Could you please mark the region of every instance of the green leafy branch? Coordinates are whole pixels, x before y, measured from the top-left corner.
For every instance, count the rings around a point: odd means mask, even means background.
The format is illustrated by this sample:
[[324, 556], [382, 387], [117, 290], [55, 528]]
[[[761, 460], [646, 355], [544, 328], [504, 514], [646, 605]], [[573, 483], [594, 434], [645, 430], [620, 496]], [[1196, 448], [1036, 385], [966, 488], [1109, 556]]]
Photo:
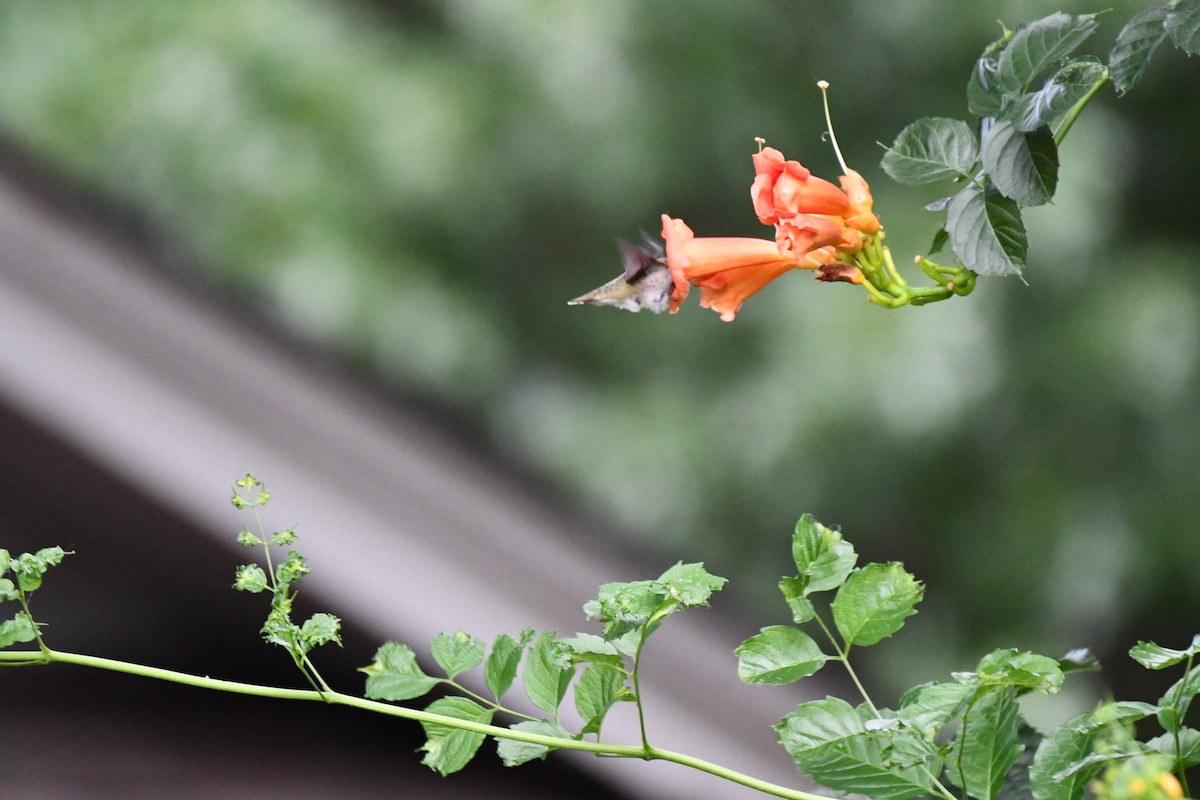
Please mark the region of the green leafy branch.
[[[893, 710], [871, 699], [850, 659], [856, 649], [876, 645], [900, 630], [923, 597], [925, 587], [898, 562], [858, 564], [857, 552], [841, 534], [806, 515], [797, 524], [790, 545], [796, 572], [778, 584], [795, 624], [766, 627], [736, 648], [738, 674], [747, 684], [778, 685], [801, 680], [834, 661], [846, 669], [862, 700], [856, 705], [835, 696], [802, 703], [775, 725], [778, 740], [802, 771], [831, 790], [888, 800], [933, 796], [945, 799], [999, 800], [1001, 795], [1039, 800], [1080, 800], [1086, 787], [1115, 800], [1152, 784], [1164, 800], [1186, 793], [1185, 769], [1200, 763], [1200, 731], [1183, 723], [1200, 688], [1200, 635], [1183, 651], [1140, 641], [1129, 653], [1143, 666], [1157, 670], [1183, 665], [1183, 675], [1156, 703], [1108, 702], [1043, 736], [1023, 721], [1018, 699], [1027, 692], [1057, 693], [1067, 673], [1097, 666], [1085, 650], [1056, 659], [1012, 648], [997, 649], [980, 660], [973, 671], [954, 673], [948, 681], [923, 683], [906, 692]], [[652, 746], [648, 736], [640, 685], [641, 658], [649, 638], [673, 613], [704, 605], [726, 582], [697, 564], [678, 563], [654, 580], [604, 584], [583, 611], [602, 624], [601, 634], [580, 633], [561, 638], [551, 631], [499, 634], [490, 646], [463, 631], [435, 636], [428, 653], [445, 677], [427, 675], [409, 645], [386, 641], [367, 667], [364, 698], [330, 689], [308, 657], [319, 644], [339, 643], [337, 618], [321, 613], [298, 625], [289, 617], [296, 584], [308, 567], [294, 550], [274, 568], [271, 547], [292, 547], [296, 531], [290, 529], [267, 536], [242, 530], [237, 541], [248, 547], [264, 547], [265, 569], [252, 563], [238, 568], [235, 589], [272, 595], [263, 639], [287, 650], [313, 689], [292, 689], [234, 682], [51, 649], [43, 642], [28, 599], [66, 554], [57, 547], [15, 557], [0, 549], [0, 601], [17, 601], [21, 609], [0, 627], [0, 648], [36, 640], [37, 650], [0, 652], [0, 665], [64, 663], [109, 670], [224, 692], [347, 706], [417, 721], [426, 733], [422, 762], [444, 776], [466, 767], [490, 736], [507, 767], [543, 759], [553, 750], [577, 750], [609, 757], [672, 761], [778, 797], [818, 800], [818, 795], [770, 783], [707, 761]], [[600, 730], [609, 711], [623, 701], [637, 707], [642, 742], [634, 745], [603, 742]], [[256, 512], [271, 499], [260, 481], [249, 474], [235, 485], [233, 505]], [[520, 674], [524, 698], [537, 710], [530, 714], [505, 704]], [[1163, 734], [1138, 742], [1132, 725], [1156, 717]], [[571, 689], [580, 729], [571, 733], [559, 713]], [[481, 667], [488, 697], [460, 682], [460, 675]], [[438, 688], [449, 692], [420, 709], [398, 704], [425, 696]], [[828, 652], [801, 627], [810, 627], [827, 644]], [[506, 725], [496, 724], [498, 713], [517, 720]]]
[[[1058, 150], [1079, 114], [1109, 81], [1123, 95], [1139, 81], [1159, 45], [1168, 40], [1188, 54], [1200, 53], [1200, 0], [1175, 0], [1136, 14], [1120, 31], [1105, 62], [1091, 55], [1072, 55], [1099, 27], [1096, 13], [1074, 16], [1059, 12], [1008, 31], [986, 48], [976, 63], [966, 90], [971, 121], [938, 117], [924, 117], [905, 127], [885, 153], [881, 165], [892, 179], [910, 186], [948, 180], [960, 186], [955, 191], [925, 208], [947, 214], [929, 249], [932, 256], [948, 244], [968, 270], [986, 276], [1020, 275], [1026, 266], [1028, 241], [1021, 209], [1051, 202], [1060, 176]], [[919, 256], [915, 263], [944, 286], [952, 280], [947, 268]], [[942, 291], [924, 298], [925, 303], [951, 294]], [[965, 293], [959, 277], [959, 293]]]

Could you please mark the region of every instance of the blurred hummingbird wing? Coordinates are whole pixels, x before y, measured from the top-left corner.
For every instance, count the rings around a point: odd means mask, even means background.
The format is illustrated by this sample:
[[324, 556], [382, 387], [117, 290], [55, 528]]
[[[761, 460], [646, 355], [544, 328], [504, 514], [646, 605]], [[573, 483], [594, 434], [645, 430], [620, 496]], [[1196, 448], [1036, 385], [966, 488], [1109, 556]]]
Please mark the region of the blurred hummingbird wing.
[[644, 249], [648, 251], [655, 259], [660, 259], [665, 257], [665, 253], [663, 243], [656, 237], [642, 229], [641, 234]]
[[663, 252], [661, 246], [652, 240], [647, 234], [643, 233], [647, 246], [640, 246], [623, 239], [617, 238], [617, 244], [620, 251], [624, 269], [623, 276], [628, 283], [636, 283], [644, 277], [647, 269], [657, 263], [663, 263]]

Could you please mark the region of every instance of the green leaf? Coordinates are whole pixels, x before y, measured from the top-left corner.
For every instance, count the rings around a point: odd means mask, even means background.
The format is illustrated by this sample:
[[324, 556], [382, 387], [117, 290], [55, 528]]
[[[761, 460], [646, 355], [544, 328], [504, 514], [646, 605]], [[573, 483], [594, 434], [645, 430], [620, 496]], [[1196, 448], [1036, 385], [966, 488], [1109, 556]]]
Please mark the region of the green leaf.
[[1032, 132], [1044, 126], [1052, 128], [1080, 101], [1107, 75], [1107, 69], [1093, 56], [1085, 56], [1067, 63], [1048, 79], [1039, 91], [1021, 95], [1004, 115], [1020, 132]]
[[[421, 762], [443, 776], [462, 770], [473, 757], [486, 737], [483, 733], [465, 730], [434, 722], [421, 722], [427, 739], [420, 749], [426, 753]], [[493, 712], [464, 697], [446, 697], [435, 700], [424, 709], [428, 712], [463, 720], [484, 724], [490, 724]]]
[[1183, 677], [1176, 681], [1158, 701], [1160, 708], [1157, 719], [1164, 729], [1171, 732], [1180, 730], [1185, 716], [1192, 700], [1200, 690], [1200, 666], [1194, 666], [1185, 673]]
[[884, 564], [876, 563], [869, 564], [852, 574], [838, 591], [831, 608], [836, 626], [847, 644], [864, 646], [874, 644], [899, 630], [907, 617], [916, 613], [915, 606], [923, 597], [923, 586], [897, 562]]
[[897, 717], [911, 727], [919, 732], [928, 740], [933, 741], [941, 729], [960, 713], [965, 708], [968, 696], [973, 692], [973, 687], [962, 683], [941, 683], [935, 682], [917, 686], [911, 689], [902, 696], [897, 711]]
[[1167, 733], [1146, 741], [1146, 747], [1178, 759], [1180, 767], [1185, 769], [1200, 764], [1200, 732], [1193, 728], [1183, 727], [1177, 732], [1178, 738], [1178, 749], [1176, 745], [1176, 734]]
[[463, 672], [478, 666], [484, 661], [485, 645], [482, 640], [459, 630], [453, 634], [439, 633], [430, 644], [430, 652], [435, 661], [446, 673], [448, 678], [452, 679]]
[[948, 209], [947, 228], [952, 248], [966, 267], [983, 276], [1001, 276], [1021, 273], [1025, 265], [1028, 243], [1018, 203], [996, 192], [984, 192], [973, 183], [954, 196]]
[[332, 642], [341, 645], [340, 628], [340, 619], [331, 614], [321, 612], [313, 615], [303, 623], [299, 630], [303, 652], [307, 652], [315, 647]]
[[1172, 5], [1168, 3], [1146, 9], [1133, 16], [1119, 33], [1108, 57], [1108, 65], [1115, 89], [1122, 95], [1129, 91], [1141, 78], [1154, 54], [1167, 35], [1165, 23]]
[[864, 794], [875, 800], [899, 800], [932, 794], [933, 786], [929, 771], [919, 766], [900, 767], [890, 762], [884, 753], [886, 738], [868, 733], [858, 713], [845, 701], [835, 698], [801, 704], [775, 727], [780, 744], [785, 747], [800, 768], [826, 787], [839, 791]]
[[808, 580], [804, 578], [798, 577], [785, 577], [780, 580], [779, 587], [792, 613], [793, 621], [799, 624], [809, 621], [815, 616], [815, 609], [811, 601], [806, 597]]
[[819, 523], [809, 514], [804, 514], [797, 523], [792, 540], [792, 555], [797, 568], [803, 597], [815, 592], [835, 589], [841, 586], [852, 571], [857, 560], [857, 555], [852, 545], [843, 539], [842, 534]]
[[683, 607], [692, 607], [706, 605], [711, 595], [722, 588], [727, 581], [725, 578], [712, 575], [705, 570], [702, 563], [685, 564], [681, 562], [670, 568], [659, 577], [658, 581], [665, 589], [667, 594], [676, 599]]
[[623, 669], [607, 664], [592, 664], [585, 669], [575, 687], [575, 707], [584, 723], [581, 733], [599, 733], [604, 718], [611, 706], [620, 701], [632, 699], [633, 696], [625, 686], [627, 675]]
[[[504, 765], [510, 767], [519, 765], [535, 759], [544, 759], [552, 748], [548, 746], [509, 739], [498, 738], [497, 751]], [[573, 738], [570, 733], [561, 727], [547, 720], [528, 720], [511, 725], [509, 729], [569, 740]]]
[[604, 638], [610, 640], [616, 639], [647, 624], [654, 615], [663, 608], [668, 599], [666, 588], [659, 581], [637, 581], [624, 583], [606, 583], [599, 587], [597, 598], [583, 605], [587, 617], [600, 619], [604, 627]]
[[1183, 0], [1172, 7], [1165, 21], [1165, 28], [1175, 45], [1190, 55], [1200, 54], [1200, 3], [1193, 0]]
[[1097, 29], [1096, 13], [1072, 17], [1060, 11], [1043, 18], [1018, 27], [997, 58], [996, 76], [1003, 93], [1007, 98], [1014, 99], [1026, 90], [1040, 74], [1064, 59]]
[[0, 602], [16, 600], [19, 596], [16, 586], [13, 581], [7, 578], [0, 578]]
[[962, 727], [951, 745], [951, 762], [955, 765], [947, 769], [947, 776], [969, 796], [981, 800], [994, 800], [1000, 792], [1010, 769], [1023, 749], [1018, 740], [1018, 723], [1019, 719], [1015, 688], [1007, 687], [1002, 689], [986, 692], [970, 708], [964, 719]]
[[1030, 783], [1035, 800], [1080, 800], [1088, 781], [1100, 770], [1100, 764], [1083, 767], [1060, 777], [1061, 773], [1092, 752], [1095, 739], [1100, 735], [1097, 731], [1079, 732], [1075, 726], [1085, 724], [1090, 715], [1084, 714], [1065, 723], [1044, 739], [1037, 749], [1030, 771]]
[[[932, 256], [941, 251], [949, 242], [949, 235], [944, 226], [936, 232], [928, 250], [927, 255]], [[948, 206], [950, 198], [946, 198], [946, 205]]]
[[24, 611], [20, 611], [11, 619], [0, 622], [0, 649], [9, 647], [13, 644], [34, 641], [36, 637], [36, 629]]
[[3, 548], [0, 548], [0, 575], [2, 575], [10, 569], [11, 557], [9, 551]]
[[233, 586], [236, 590], [254, 593], [262, 592], [268, 588], [268, 581], [265, 571], [257, 564], [240, 565], [235, 572], [235, 582]]
[[1146, 668], [1156, 670], [1175, 665], [1200, 652], [1200, 635], [1196, 635], [1191, 644], [1186, 650], [1176, 650], [1160, 646], [1152, 642], [1139, 641], [1129, 652], [1130, 657]]
[[525, 629], [518, 640], [505, 632], [497, 636], [485, 665], [485, 683], [497, 700], [512, 686], [525, 648], [533, 635], [533, 629]]
[[10, 558], [8, 566], [12, 571], [21, 590], [27, 593], [35, 591], [42, 585], [43, 576], [50, 567], [58, 565], [65, 556], [65, 552], [60, 547], [42, 548], [35, 553], [23, 553], [15, 559]]
[[572, 661], [576, 663], [605, 663], [622, 668], [624, 664], [621, 652], [613, 643], [593, 634], [583, 633], [578, 633], [574, 636], [560, 639], [559, 644], [571, 654]]
[[293, 527], [274, 532], [271, 538], [272, 544], [279, 546], [288, 546], [294, 543], [299, 538]]
[[789, 626], [770, 626], [743, 642], [734, 652], [738, 657], [738, 675], [745, 683], [779, 685], [793, 682], [818, 671], [828, 659], [813, 639], [804, 632]]
[[241, 547], [249, 548], [262, 545], [263, 541], [256, 535], [247, 529], [244, 529], [237, 534], [236, 541]]
[[1049, 129], [1044, 127], [1029, 133], [1021, 133], [1010, 120], [1003, 119], [993, 122], [984, 137], [981, 158], [985, 171], [998, 190], [1004, 195], [1026, 206], [1034, 206], [1046, 203], [1053, 195], [1056, 188], [1058, 175], [1058, 161], [1057, 148]]
[[1011, 686], [1035, 690], [1047, 693], [1058, 692], [1064, 680], [1064, 675], [1056, 659], [1012, 648], [1002, 648], [992, 652], [982, 658], [977, 668], [977, 673], [983, 685], [1000, 686]]
[[961, 120], [936, 117], [925, 117], [910, 124], [901, 131], [890, 148], [885, 151], [881, 164], [887, 174], [901, 184], [918, 185], [946, 178], [968, 178], [978, 156], [978, 148], [976, 138], [970, 127]]
[[1098, 707], [1095, 711], [1077, 718], [1078, 723], [1075, 727], [1076, 732], [1085, 733], [1115, 725], [1131, 723], [1158, 713], [1159, 707], [1153, 704], [1135, 701], [1119, 701], [1106, 703]]
[[967, 89], [968, 107], [971, 113], [979, 117], [997, 116], [1003, 110], [1003, 91], [998, 77], [999, 55], [1014, 33], [1005, 28], [1001, 37], [987, 46], [976, 63], [969, 80]]
[[370, 699], [397, 701], [410, 699], [422, 696], [429, 692], [440, 681], [424, 674], [418, 665], [413, 651], [406, 645], [390, 641], [380, 646], [372, 664], [359, 670], [367, 675], [365, 696]]
[[555, 713], [564, 696], [575, 671], [567, 651], [557, 643], [553, 633], [543, 631], [529, 651], [524, 663], [523, 678], [523, 688], [528, 698], [539, 708], [549, 713]]

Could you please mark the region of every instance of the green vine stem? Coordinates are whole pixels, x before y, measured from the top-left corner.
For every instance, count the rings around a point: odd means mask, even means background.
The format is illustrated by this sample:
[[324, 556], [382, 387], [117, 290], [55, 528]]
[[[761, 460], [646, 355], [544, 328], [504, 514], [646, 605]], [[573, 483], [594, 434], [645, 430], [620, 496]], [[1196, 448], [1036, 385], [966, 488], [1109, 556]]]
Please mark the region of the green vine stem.
[[584, 751], [602, 756], [667, 761], [691, 768], [770, 795], [795, 800], [832, 800], [826, 796], [780, 786], [692, 756], [647, 746], [619, 745], [573, 739], [562, 739], [470, 721], [363, 698], [335, 691], [323, 692], [275, 687], [217, 679], [111, 659], [45, 649], [41, 651], [0, 651], [0, 665], [39, 665], [53, 663], [70, 664], [128, 674], [216, 691], [285, 700], [307, 701], [346, 706], [425, 723], [466, 730], [490, 736], [535, 744], [557, 749]]

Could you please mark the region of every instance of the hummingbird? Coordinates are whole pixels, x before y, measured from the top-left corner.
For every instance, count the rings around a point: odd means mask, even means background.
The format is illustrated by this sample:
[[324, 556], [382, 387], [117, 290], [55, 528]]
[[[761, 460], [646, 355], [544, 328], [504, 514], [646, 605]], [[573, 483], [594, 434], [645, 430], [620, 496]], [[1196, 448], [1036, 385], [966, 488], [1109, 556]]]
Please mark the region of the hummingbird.
[[662, 247], [647, 236], [643, 247], [621, 239], [617, 240], [624, 269], [622, 274], [595, 289], [569, 301], [568, 305], [608, 305], [634, 312], [646, 309], [658, 315], [668, 308], [669, 298], [673, 288], [672, 277]]

